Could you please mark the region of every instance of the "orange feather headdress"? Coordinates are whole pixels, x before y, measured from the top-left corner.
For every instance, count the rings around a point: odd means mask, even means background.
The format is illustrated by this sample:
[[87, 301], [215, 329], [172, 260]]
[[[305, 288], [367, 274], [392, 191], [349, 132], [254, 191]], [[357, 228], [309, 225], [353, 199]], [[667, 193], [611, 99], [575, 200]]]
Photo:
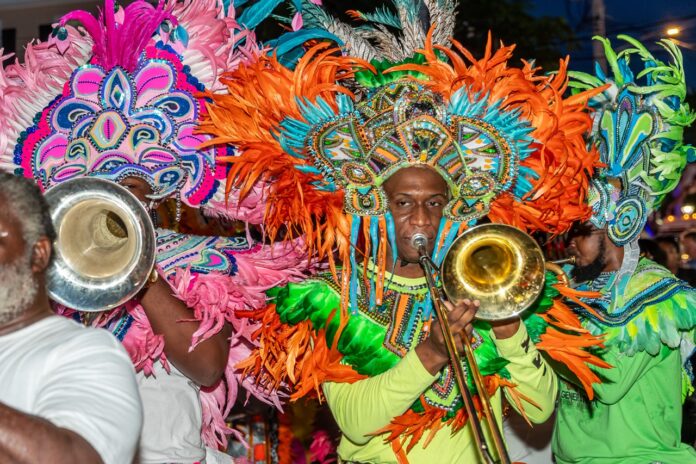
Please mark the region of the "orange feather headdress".
[[[248, 316], [263, 322], [258, 335], [264, 346], [238, 366], [262, 385], [272, 390], [289, 387], [297, 397], [319, 389], [320, 382], [353, 382], [365, 373], [345, 360], [344, 333], [354, 345], [361, 345], [354, 323], [360, 319], [358, 297], [369, 310], [382, 306], [389, 247], [396, 257], [395, 227], [383, 185], [396, 171], [419, 164], [435, 170], [446, 181], [451, 195], [438, 230], [433, 259], [438, 265], [458, 233], [486, 216], [494, 222], [509, 224], [528, 232], [563, 233], [574, 222], [591, 216], [584, 198], [592, 175], [598, 164], [598, 152], [587, 148], [585, 137], [593, 129], [587, 103], [604, 88], [592, 89], [567, 97], [567, 61], [562, 61], [556, 74], [543, 75], [529, 63], [511, 67], [512, 47], [493, 48], [490, 40], [483, 57], [478, 60], [456, 41], [442, 40], [442, 31], [430, 30], [411, 58], [382, 54], [393, 61], [379, 61], [359, 30], [340, 50], [322, 42], [310, 48], [294, 68], [284, 65], [278, 56], [269, 52], [223, 76], [227, 94], [207, 93], [208, 105], [199, 129], [214, 136], [208, 143], [233, 145], [235, 154], [221, 160], [230, 164], [227, 188], [237, 190], [243, 196], [264, 186], [265, 232], [273, 242], [303, 235], [310, 257], [328, 261], [336, 280], [327, 286], [312, 282], [292, 296], [290, 287], [276, 293], [269, 308]], [[571, 310], [555, 299], [552, 310], [544, 310], [544, 324], [553, 327], [543, 333], [539, 347], [575, 372], [591, 397], [591, 384], [599, 380], [587, 364], [609, 367], [589, 352], [603, 342], [583, 329]], [[416, 442], [425, 429], [437, 430], [446, 413], [434, 407], [430, 412], [410, 412], [389, 425], [390, 438], [411, 434]], [[428, 294], [413, 303], [418, 317], [427, 322], [432, 310]], [[454, 419], [462, 427], [467, 419], [460, 410]], [[350, 36], [350, 30], [336, 26], [330, 31]], [[569, 290], [562, 284], [552, 284], [557, 292]], [[382, 348], [382, 340], [373, 340], [373, 347]], [[327, 330], [335, 315], [335, 328]], [[360, 266], [367, 270], [361, 280]]]
[[[528, 232], [563, 233], [573, 222], [590, 216], [584, 196], [599, 156], [586, 148], [584, 136], [592, 127], [586, 104], [601, 88], [563, 98], [568, 82], [565, 60], [555, 74], [546, 77], [528, 63], [516, 68], [509, 65], [513, 47], [502, 47], [493, 53], [490, 41], [482, 59], [475, 59], [464, 47], [453, 41], [453, 49], [432, 43], [430, 34], [417, 59], [378, 70], [366, 61], [341, 54], [324, 43], [312, 47], [293, 70], [281, 64], [276, 57], [268, 54], [223, 76], [228, 94], [208, 93], [208, 110], [200, 129], [215, 136], [208, 144], [231, 144], [238, 152], [227, 159], [231, 165], [227, 188], [240, 188], [243, 195], [261, 180], [266, 184], [265, 228], [271, 239], [304, 235], [311, 256], [329, 260], [333, 270], [336, 253], [345, 270], [342, 285], [347, 296], [350, 273], [355, 277], [357, 246], [383, 270], [393, 227], [382, 185], [396, 170], [419, 163], [435, 169], [449, 184], [452, 201], [446, 206], [435, 258], [461, 230], [486, 215], [493, 221], [510, 224]], [[388, 83], [375, 87], [360, 85], [380, 73]], [[381, 287], [377, 282], [376, 301], [380, 301]]]

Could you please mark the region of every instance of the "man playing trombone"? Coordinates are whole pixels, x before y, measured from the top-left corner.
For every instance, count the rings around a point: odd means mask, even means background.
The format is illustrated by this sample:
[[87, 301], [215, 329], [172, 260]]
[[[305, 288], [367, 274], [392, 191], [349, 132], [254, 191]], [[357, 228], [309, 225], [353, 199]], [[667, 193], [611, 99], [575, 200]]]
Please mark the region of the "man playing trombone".
[[[345, 461], [368, 462], [389, 462], [404, 451], [398, 452], [380, 437], [371, 434], [387, 427], [420, 401], [436, 405], [442, 402], [443, 392], [457, 388], [452, 376], [451, 359], [439, 324], [436, 320], [427, 332], [414, 333], [408, 340], [404, 335], [396, 346], [404, 356], [393, 367], [377, 375], [351, 383], [327, 382], [322, 386], [329, 405], [343, 433], [339, 454]], [[394, 307], [382, 309], [391, 316], [390, 329], [403, 331], [406, 320], [398, 320], [398, 306], [404, 299], [415, 300], [427, 297], [427, 288], [418, 250], [408, 239], [418, 233], [428, 236], [428, 253], [432, 253], [443, 210], [448, 198], [447, 183], [430, 167], [413, 166], [397, 171], [384, 184], [394, 222], [398, 257], [392, 258], [392, 249], [387, 249], [387, 263], [396, 263], [385, 274], [385, 280], [393, 283], [388, 300], [394, 301]], [[480, 301], [465, 299], [457, 302], [445, 301], [450, 328], [455, 337], [458, 351], [463, 354], [463, 335], [474, 337], [474, 348], [497, 350], [497, 356], [507, 360], [506, 368], [510, 375], [510, 386], [515, 385], [515, 394], [504, 388], [511, 402], [522, 405], [528, 420], [537, 423], [545, 421], [553, 411], [557, 388], [556, 378], [534, 345], [519, 317], [492, 325], [492, 329], [474, 330], [474, 319]], [[434, 435], [427, 447], [415, 445], [406, 455], [411, 462], [424, 462], [435, 457], [444, 462], [477, 462], [481, 459], [471, 428], [466, 428], [453, 435], [449, 425], [443, 425], [442, 429]], [[500, 393], [500, 389], [491, 398], [497, 422], [501, 415]], [[402, 315], [404, 319], [411, 318], [420, 310], [412, 300]], [[382, 346], [390, 346], [391, 339], [385, 339]], [[493, 459], [501, 459], [493, 452]], [[483, 343], [493, 346], [481, 347]]]
[[[583, 135], [591, 126], [585, 103], [595, 90], [564, 100], [560, 96], [567, 83], [565, 64], [550, 78], [530, 70], [507, 67], [513, 49], [507, 46], [476, 60], [460, 44], [451, 44], [455, 2], [418, 2], [415, 12], [395, 1], [401, 18], [416, 17], [421, 21], [405, 24], [402, 36], [390, 36], [384, 28], [361, 25], [359, 32], [329, 16], [315, 4], [304, 5], [341, 44], [340, 51], [323, 42], [305, 51], [296, 64], [280, 50], [270, 50], [226, 75], [227, 94], [209, 94], [208, 116], [203, 117], [200, 130], [215, 136], [213, 142], [235, 146], [228, 178], [232, 187], [249, 192], [262, 179], [265, 203], [264, 230], [271, 243], [302, 236], [310, 260], [325, 264], [325, 271], [269, 292], [271, 304], [263, 310], [248, 313], [249, 320], [261, 323], [258, 348], [237, 366], [259, 386], [297, 398], [314, 394], [326, 398], [344, 434], [337, 454], [345, 462], [510, 462], [497, 432], [502, 394], [531, 421], [544, 421], [552, 410], [558, 384], [541, 351], [564, 364], [577, 375], [590, 395], [596, 378], [586, 363], [600, 361], [585, 350], [602, 342], [585, 332], [559, 297], [568, 289], [553, 272], [544, 272], [543, 259], [532, 259], [518, 229], [559, 234], [590, 212], [581, 199], [598, 155], [586, 149]], [[469, 298], [450, 295], [451, 301], [440, 301], [438, 285], [447, 286], [447, 251], [461, 233], [486, 218], [511, 234], [488, 236], [469, 249], [462, 265], [449, 270], [473, 280]], [[446, 315], [452, 331], [443, 333], [436, 313]], [[439, 284], [429, 286], [427, 279], [440, 266]], [[382, 38], [377, 46], [363, 39], [368, 31]], [[487, 428], [474, 419], [485, 416]], [[526, 305], [531, 307], [521, 318], [517, 316]], [[462, 351], [468, 361], [458, 361]]]

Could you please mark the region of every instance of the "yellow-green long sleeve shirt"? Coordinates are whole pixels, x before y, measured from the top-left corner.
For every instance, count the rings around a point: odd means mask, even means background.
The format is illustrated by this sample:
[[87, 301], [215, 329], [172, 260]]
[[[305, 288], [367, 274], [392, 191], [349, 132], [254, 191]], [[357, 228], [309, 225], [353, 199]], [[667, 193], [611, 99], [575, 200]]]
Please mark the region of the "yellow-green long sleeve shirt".
[[603, 358], [614, 367], [610, 369], [594, 368], [603, 377], [603, 383], [595, 386], [596, 399], [590, 402], [583, 393], [567, 382], [562, 382], [556, 426], [554, 431], [553, 448], [558, 464], [641, 464], [645, 463], [686, 464], [696, 464], [696, 453], [692, 447], [680, 441], [682, 416], [681, 405], [681, 357], [678, 350], [663, 345], [658, 355], [654, 356], [642, 351], [633, 356], [625, 356], [615, 347], [606, 351]]
[[[352, 383], [324, 383], [323, 388], [329, 405], [343, 435], [338, 451], [342, 460], [375, 463], [397, 463], [396, 457], [389, 443], [385, 443], [383, 436], [374, 437], [370, 434], [388, 425], [392, 419], [404, 413], [438, 377], [430, 374], [425, 368], [414, 351], [410, 351], [397, 365], [382, 374]], [[543, 359], [529, 338], [523, 323], [517, 333], [508, 339], [494, 341], [500, 355], [509, 361], [507, 368], [519, 392], [536, 403], [539, 407], [523, 402], [526, 414], [532, 422], [544, 422], [552, 412], [558, 386], [556, 376]], [[407, 454], [410, 464], [437, 462], [441, 463], [460, 462], [475, 463], [480, 461], [470, 426], [452, 435], [450, 427], [442, 427], [425, 450], [421, 441]], [[500, 422], [501, 412], [500, 392], [491, 398], [496, 419]]]

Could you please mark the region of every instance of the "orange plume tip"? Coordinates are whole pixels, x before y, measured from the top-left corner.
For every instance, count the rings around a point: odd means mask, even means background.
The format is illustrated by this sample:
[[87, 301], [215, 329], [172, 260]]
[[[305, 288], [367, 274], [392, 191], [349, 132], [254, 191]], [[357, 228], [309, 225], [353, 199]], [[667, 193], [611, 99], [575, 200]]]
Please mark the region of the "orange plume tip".
[[361, 21], [365, 21], [364, 17], [362, 13], [356, 10], [346, 10], [345, 13], [347, 16], [354, 20]]

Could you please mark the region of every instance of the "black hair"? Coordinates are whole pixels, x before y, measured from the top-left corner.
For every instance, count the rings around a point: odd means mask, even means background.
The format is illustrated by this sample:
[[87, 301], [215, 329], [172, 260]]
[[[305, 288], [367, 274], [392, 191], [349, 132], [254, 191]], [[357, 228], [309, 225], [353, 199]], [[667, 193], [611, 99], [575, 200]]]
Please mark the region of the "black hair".
[[641, 255], [656, 262], [657, 263], [663, 266], [667, 266], [667, 255], [663, 249], [659, 247], [658, 243], [656, 241], [649, 239], [639, 239], [638, 244], [640, 249]]
[[679, 248], [679, 244], [676, 238], [671, 236], [661, 236], [663, 237], [658, 237], [654, 240], [659, 244], [665, 244], [669, 245], [673, 247], [678, 254], [680, 250]]

